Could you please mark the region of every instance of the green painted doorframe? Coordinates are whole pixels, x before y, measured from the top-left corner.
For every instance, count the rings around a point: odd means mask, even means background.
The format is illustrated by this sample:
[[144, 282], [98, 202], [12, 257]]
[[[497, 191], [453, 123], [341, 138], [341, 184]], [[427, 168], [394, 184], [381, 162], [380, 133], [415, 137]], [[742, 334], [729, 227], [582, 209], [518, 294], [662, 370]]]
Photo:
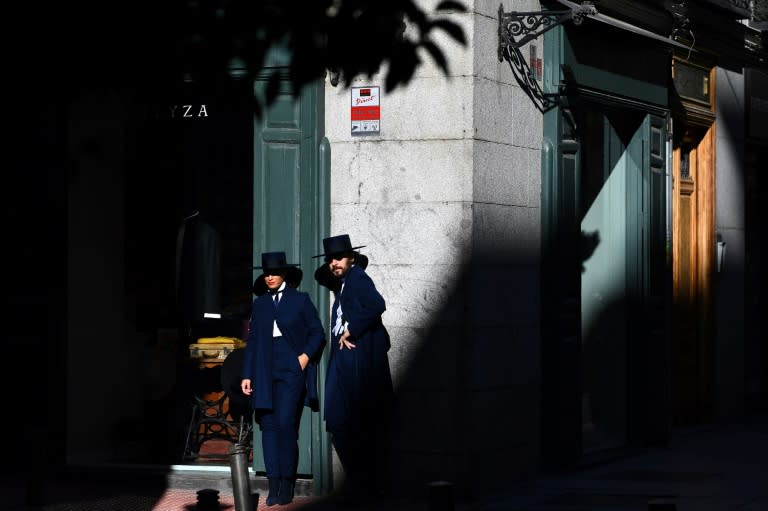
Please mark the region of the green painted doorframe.
[[[261, 118], [254, 118], [253, 266], [260, 266], [260, 254], [267, 251], [284, 250], [290, 262], [298, 262], [304, 273], [300, 289], [309, 293], [319, 312], [327, 333], [329, 298], [327, 290], [319, 287], [312, 276], [320, 260], [311, 258], [321, 251], [321, 239], [328, 235], [330, 222], [330, 145], [324, 134], [324, 82], [320, 81], [305, 87], [297, 99], [292, 96], [287, 78], [281, 83], [278, 97]], [[321, 495], [331, 489], [331, 450], [322, 415], [326, 362], [325, 354], [319, 364], [319, 387], [321, 411], [314, 413], [305, 407], [300, 427], [299, 475], [312, 477], [314, 492]], [[260, 434], [257, 424], [254, 429], [254, 470], [263, 471]], [[254, 81], [254, 94], [263, 97], [270, 68], [266, 68]], [[254, 270], [253, 279], [261, 273]]]

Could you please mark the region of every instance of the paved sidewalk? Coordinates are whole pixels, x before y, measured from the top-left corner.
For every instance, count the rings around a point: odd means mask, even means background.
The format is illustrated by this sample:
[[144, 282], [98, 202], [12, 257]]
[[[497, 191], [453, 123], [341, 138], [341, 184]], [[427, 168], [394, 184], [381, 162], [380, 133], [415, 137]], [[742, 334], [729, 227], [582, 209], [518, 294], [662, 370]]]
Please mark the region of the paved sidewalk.
[[742, 424], [726, 426], [707, 426], [675, 432], [668, 447], [612, 462], [587, 470], [558, 477], [542, 477], [528, 482], [516, 484], [508, 491], [477, 504], [472, 509], [478, 511], [507, 510], [511, 511], [580, 510], [620, 510], [624, 511], [673, 509], [677, 511], [768, 511], [768, 416], [760, 415]]
[[[350, 503], [328, 498], [299, 497], [290, 505], [267, 508], [255, 489], [255, 500], [259, 510], [282, 511], [341, 511], [348, 510], [375, 511], [641, 511], [768, 511], [768, 414], [750, 418], [745, 424], [725, 426], [706, 426], [675, 432], [669, 446], [561, 476], [536, 478], [528, 481], [511, 482], [507, 490], [479, 499], [456, 498], [439, 506], [430, 505], [426, 488], [423, 495], [374, 502]], [[0, 510], [17, 511], [210, 511], [236, 511], [232, 491], [220, 491], [213, 507], [199, 505], [198, 493], [195, 489], [167, 488], [165, 484], [104, 483], [86, 480], [46, 481], [37, 505], [25, 505], [24, 490], [19, 480], [0, 483]]]

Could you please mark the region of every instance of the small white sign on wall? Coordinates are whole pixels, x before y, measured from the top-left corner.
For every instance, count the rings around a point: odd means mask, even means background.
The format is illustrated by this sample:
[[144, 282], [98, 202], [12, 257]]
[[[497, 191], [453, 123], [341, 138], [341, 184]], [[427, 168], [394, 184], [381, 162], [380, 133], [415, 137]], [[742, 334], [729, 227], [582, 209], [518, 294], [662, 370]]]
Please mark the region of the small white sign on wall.
[[351, 133], [353, 136], [366, 135], [380, 135], [380, 86], [351, 87]]

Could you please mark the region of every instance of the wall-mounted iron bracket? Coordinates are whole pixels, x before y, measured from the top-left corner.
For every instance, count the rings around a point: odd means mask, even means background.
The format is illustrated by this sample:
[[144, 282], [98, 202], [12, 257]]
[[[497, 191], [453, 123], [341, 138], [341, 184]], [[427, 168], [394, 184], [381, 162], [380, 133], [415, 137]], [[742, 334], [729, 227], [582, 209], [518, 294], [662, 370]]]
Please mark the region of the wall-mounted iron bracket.
[[555, 27], [569, 20], [573, 20], [574, 24], [579, 25], [585, 17], [596, 15], [598, 11], [591, 2], [586, 1], [570, 9], [557, 11], [503, 12], [503, 5], [499, 5], [499, 59], [501, 60], [504, 47], [518, 48], [523, 45]]
[[498, 12], [499, 20], [498, 37], [499, 35], [498, 58], [500, 62], [505, 60], [509, 63], [517, 82], [542, 113], [560, 104], [560, 100], [564, 90], [564, 85], [560, 85], [558, 93], [544, 93], [520, 50], [520, 47], [551, 29], [569, 20], [573, 20], [574, 24], [580, 24], [585, 17], [597, 14], [596, 8], [589, 2], [585, 2], [570, 9], [561, 11], [521, 12], [504, 12], [501, 3]]

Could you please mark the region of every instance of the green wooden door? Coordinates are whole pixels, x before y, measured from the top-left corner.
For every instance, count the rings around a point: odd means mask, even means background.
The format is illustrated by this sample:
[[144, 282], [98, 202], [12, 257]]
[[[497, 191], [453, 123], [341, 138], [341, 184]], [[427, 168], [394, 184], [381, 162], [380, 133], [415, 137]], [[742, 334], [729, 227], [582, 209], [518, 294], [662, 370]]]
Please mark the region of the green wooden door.
[[581, 278], [582, 449], [584, 453], [623, 446], [627, 441], [628, 380], [627, 367], [629, 312], [631, 308], [629, 274], [647, 274], [638, 268], [648, 259], [641, 248], [647, 246], [643, 239], [646, 234], [640, 200], [644, 196], [641, 177], [645, 174], [643, 152], [644, 112], [586, 102], [581, 117], [583, 124], [581, 161], [583, 165], [581, 231], [588, 242]]
[[[594, 45], [588, 30], [567, 32], [560, 27], [545, 34], [545, 92], [558, 93], [563, 82], [567, 85], [557, 108], [545, 112], [542, 169], [542, 296], [545, 309], [542, 358], [543, 398], [542, 461], [545, 469], [557, 469], [577, 463], [585, 454], [637, 443], [663, 434], [659, 427], [667, 410], [660, 402], [665, 394], [664, 302], [666, 265], [664, 252], [666, 233], [665, 85], [652, 74], [647, 82], [618, 64], [627, 58], [620, 50], [607, 50], [601, 54], [611, 65], [606, 68], [602, 60], [587, 59]], [[665, 61], [654, 54], [655, 69], [664, 71]]]
[[[312, 276], [319, 260], [311, 258], [320, 251], [322, 237], [326, 235], [329, 221], [327, 212], [329, 179], [328, 164], [329, 153], [327, 140], [323, 136], [322, 83], [306, 87], [298, 99], [292, 96], [286, 80], [281, 85], [278, 97], [262, 116], [254, 121], [254, 156], [253, 225], [254, 231], [253, 266], [260, 266], [260, 253], [270, 251], [285, 251], [289, 262], [298, 262], [304, 272], [300, 290], [308, 292], [321, 313], [327, 306], [327, 293], [321, 293]], [[327, 442], [321, 428], [321, 414], [312, 412], [305, 406], [300, 425], [298, 474], [304, 476], [311, 475], [322, 480], [327, 472]], [[260, 430], [254, 426], [254, 471], [264, 472]], [[254, 82], [254, 93], [262, 98], [266, 87], [266, 76]], [[320, 373], [324, 371], [325, 363], [320, 363]], [[254, 270], [254, 278], [260, 274], [260, 270]]]

